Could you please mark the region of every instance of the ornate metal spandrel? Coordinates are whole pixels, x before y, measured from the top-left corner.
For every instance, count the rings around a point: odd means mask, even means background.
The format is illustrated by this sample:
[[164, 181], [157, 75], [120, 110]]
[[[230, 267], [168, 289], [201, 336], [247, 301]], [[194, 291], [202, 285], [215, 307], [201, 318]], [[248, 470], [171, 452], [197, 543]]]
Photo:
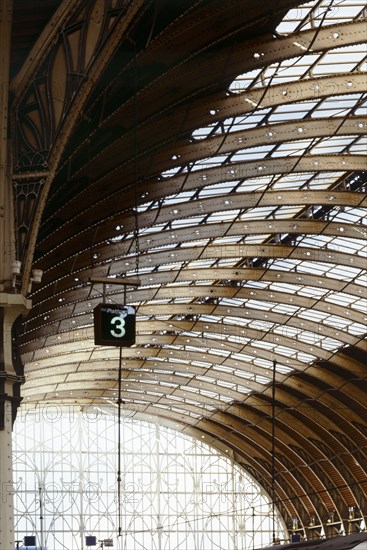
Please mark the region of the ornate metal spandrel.
[[38, 202], [43, 186], [45, 182], [45, 178], [38, 176], [39, 177], [22, 180], [15, 180], [13, 189], [15, 205], [15, 221], [17, 232], [16, 236], [17, 240], [17, 256], [21, 261], [27, 246], [29, 232], [36, 212]]
[[109, 36], [113, 32], [114, 26], [123, 13], [126, 2], [122, 0], [112, 3], [99, 0], [92, 2], [86, 2], [77, 13], [72, 14], [70, 21], [63, 29], [34, 76], [16, 109], [15, 118], [15, 171], [38, 170], [47, 168], [50, 154], [57, 135], [66, 117], [75, 96], [81, 89], [88, 76], [88, 72]]
[[[70, 10], [69, 21], [58, 30], [52, 47], [43, 53], [43, 60], [35, 71], [25, 90], [20, 91], [13, 104], [13, 134], [14, 150], [13, 159], [14, 202], [18, 260], [24, 261], [30, 240], [31, 229], [36, 213], [39, 219], [42, 212], [37, 212], [43, 185], [47, 178], [50, 169], [55, 170], [59, 155], [59, 150], [53, 162], [51, 158], [53, 148], [64, 149], [67, 139], [63, 134], [64, 124], [70, 124], [69, 115], [76, 97], [83, 93], [83, 84], [88, 81], [88, 75], [98, 61], [106, 43], [113, 34], [118, 23], [130, 4], [123, 0], [115, 0], [107, 3], [103, 0], [82, 1], [77, 11]], [[86, 86], [85, 97], [89, 94], [91, 88]], [[43, 171], [45, 176], [38, 177]], [[42, 59], [42, 52], [37, 56]]]

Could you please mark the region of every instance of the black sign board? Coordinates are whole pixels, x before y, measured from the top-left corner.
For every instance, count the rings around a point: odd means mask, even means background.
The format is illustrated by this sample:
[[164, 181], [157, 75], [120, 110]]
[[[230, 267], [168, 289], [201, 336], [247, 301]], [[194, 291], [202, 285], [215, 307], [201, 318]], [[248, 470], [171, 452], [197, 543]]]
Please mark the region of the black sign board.
[[36, 546], [36, 537], [34, 536], [25, 536], [24, 539], [24, 546], [29, 547], [27, 546], [34, 547]]
[[132, 346], [135, 342], [135, 308], [131, 306], [106, 304], [99, 304], [94, 310], [94, 327], [95, 345], [101, 345], [127, 347]]

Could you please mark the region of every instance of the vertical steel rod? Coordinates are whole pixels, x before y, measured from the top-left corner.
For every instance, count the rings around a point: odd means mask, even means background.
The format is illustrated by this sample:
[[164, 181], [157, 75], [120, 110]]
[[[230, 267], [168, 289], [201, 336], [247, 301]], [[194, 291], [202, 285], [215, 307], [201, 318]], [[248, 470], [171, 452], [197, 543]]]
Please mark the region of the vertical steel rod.
[[118, 501], [118, 536], [121, 536], [122, 531], [121, 520], [121, 411], [122, 401], [121, 397], [122, 387], [122, 346], [119, 349], [119, 362], [118, 385], [118, 398], [117, 402], [118, 408], [118, 456], [117, 479]]
[[42, 491], [42, 487], [40, 484], [39, 489], [39, 496], [40, 516], [40, 550], [42, 550], [44, 549], [44, 545], [43, 534], [44, 536], [43, 529], [43, 518], [44, 520], [43, 513], [43, 508]]
[[272, 518], [273, 540], [274, 545], [276, 537], [275, 534], [275, 394], [276, 372], [276, 360], [274, 360], [273, 363], [272, 393], [272, 417], [271, 454], [271, 474], [272, 506]]

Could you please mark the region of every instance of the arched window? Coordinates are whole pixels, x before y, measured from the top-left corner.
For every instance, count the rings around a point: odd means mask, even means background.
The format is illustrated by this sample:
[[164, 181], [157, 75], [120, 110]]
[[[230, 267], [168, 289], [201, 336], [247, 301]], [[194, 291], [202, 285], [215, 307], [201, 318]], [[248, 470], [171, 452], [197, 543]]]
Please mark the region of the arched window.
[[[15, 424], [14, 437], [14, 473], [16, 520], [16, 537], [19, 541], [26, 535], [36, 535], [38, 546], [48, 550], [80, 550], [85, 548], [85, 537], [93, 535], [99, 542], [111, 538], [115, 548], [126, 549], [188, 550], [199, 549], [237, 550], [257, 548], [271, 542], [273, 534], [273, 509], [268, 496], [254, 480], [227, 455], [206, 444], [204, 435], [201, 440], [159, 424], [124, 417], [121, 426], [121, 444], [120, 448], [121, 482], [117, 482], [118, 458], [118, 423], [113, 410], [105, 411], [92, 407], [83, 411], [75, 406], [67, 410], [52, 406], [20, 413]], [[275, 518], [276, 536], [285, 539], [286, 528], [277, 513]]]

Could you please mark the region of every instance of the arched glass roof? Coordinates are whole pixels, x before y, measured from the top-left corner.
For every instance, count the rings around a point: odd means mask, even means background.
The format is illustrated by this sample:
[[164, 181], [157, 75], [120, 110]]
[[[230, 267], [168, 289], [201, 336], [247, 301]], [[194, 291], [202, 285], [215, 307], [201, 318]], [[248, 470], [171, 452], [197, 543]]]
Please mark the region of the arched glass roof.
[[[175, 411], [199, 418], [203, 404], [213, 406], [239, 401], [270, 383], [273, 360], [277, 362], [278, 381], [320, 359], [328, 360], [343, 345], [356, 345], [365, 333], [365, 277], [366, 241], [364, 200], [365, 178], [365, 46], [354, 38], [361, 30], [362, 2], [310, 2], [289, 11], [272, 35], [245, 53], [244, 64], [250, 68], [229, 83], [225, 99], [208, 105], [207, 123], [193, 130], [190, 138], [179, 139], [164, 152], [164, 168], [152, 181], [136, 183], [136, 206], [115, 216], [111, 223], [102, 220], [105, 238], [91, 256], [111, 280], [107, 302], [121, 303], [121, 290], [112, 284], [115, 276], [141, 277], [141, 288], [128, 292], [127, 302], [138, 307], [137, 346], [123, 351], [126, 382], [126, 402]], [[73, 290], [59, 292], [40, 300], [39, 313], [29, 323], [29, 337], [32, 341], [32, 325], [47, 324], [49, 308], [59, 303], [59, 313], [51, 313], [57, 333], [46, 338], [41, 348], [24, 355], [27, 365], [26, 397], [32, 401], [47, 368], [49, 385], [42, 390], [45, 400], [58, 393], [59, 380], [63, 396], [84, 386], [83, 377], [89, 378], [90, 365], [95, 363], [103, 379], [110, 372], [112, 387], [96, 392], [102, 400], [114, 397], [116, 389], [115, 374], [109, 370], [104, 351], [93, 346], [91, 310], [101, 299], [101, 288], [89, 287], [87, 280], [90, 268], [75, 273]], [[108, 359], [113, 359], [118, 351], [110, 349]], [[185, 403], [194, 405], [191, 409], [181, 409]], [[86, 373], [78, 372], [85, 361]], [[76, 300], [72, 307], [64, 304]]]
[[[46, 182], [47, 195], [35, 247], [34, 266], [44, 270], [43, 284], [32, 289], [33, 308], [26, 321], [20, 350], [25, 367], [24, 401], [29, 404], [58, 402], [100, 405], [116, 403], [118, 388], [118, 363], [122, 360], [122, 395], [125, 409], [139, 416], [158, 416], [185, 431], [210, 433], [218, 446], [229, 444], [236, 456], [268, 489], [271, 454], [271, 408], [276, 390], [278, 492], [289, 495], [284, 516], [319, 514], [319, 522], [325, 522], [331, 508], [342, 515], [355, 502], [365, 502], [358, 491], [367, 474], [359, 452], [366, 450], [365, 353], [366, 315], [366, 28], [364, 3], [359, 0], [324, 0], [304, 3], [283, 0], [270, 15], [257, 5], [251, 19], [239, 12], [237, 2], [215, 3], [209, 14], [206, 1], [182, 10], [181, 16], [154, 27], [146, 37], [147, 21], [136, 16], [130, 35], [123, 36], [96, 79], [96, 84], [71, 112], [71, 133], [58, 136], [53, 146], [54, 171]], [[122, 350], [94, 345], [93, 310], [102, 300], [102, 285], [92, 284], [89, 277], [107, 277], [106, 302], [112, 304], [126, 303], [137, 308], [137, 344]], [[139, 278], [141, 286], [128, 288], [126, 295], [113, 280], [122, 277]], [[332, 462], [336, 450], [349, 453], [345, 469], [338, 464], [324, 465], [325, 456]], [[307, 487], [317, 487], [315, 498], [307, 497]]]

